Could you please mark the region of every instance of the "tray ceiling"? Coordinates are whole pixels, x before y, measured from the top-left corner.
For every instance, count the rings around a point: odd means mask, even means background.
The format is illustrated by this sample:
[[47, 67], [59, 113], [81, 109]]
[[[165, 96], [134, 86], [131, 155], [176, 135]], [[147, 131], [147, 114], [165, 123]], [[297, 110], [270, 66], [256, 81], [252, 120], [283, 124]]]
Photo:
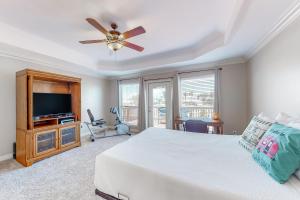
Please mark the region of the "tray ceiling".
[[[88, 69], [101, 74], [120, 74], [132, 71], [141, 71], [155, 67], [157, 68], [181, 64], [192, 64], [208, 62], [237, 57], [245, 57], [250, 50], [268, 33], [281, 18], [293, 8], [298, 1], [292, 0], [280, 0], [276, 1], [270, 0], [254, 0], [250, 1], [238, 0], [189, 0], [185, 1], [159, 0], [144, 1], [138, 0], [92, 0], [88, 1], [82, 0], [67, 0], [59, 1], [51, 0], [41, 1], [27, 0], [25, 4], [17, 0], [1, 0], [0, 5], [0, 45], [2, 53], [6, 51], [11, 54], [30, 55], [33, 60], [37, 59], [54, 62], [58, 59], [63, 67], [66, 64]], [[95, 39], [103, 39], [104, 35], [96, 30], [84, 20], [88, 17], [95, 18], [108, 28], [111, 22], [116, 22], [121, 32], [134, 28], [140, 25], [146, 29], [146, 34], [127, 40], [145, 47], [144, 52], [140, 53], [124, 48], [115, 53], [111, 53], [104, 44], [83, 45], [79, 44], [78, 40]]]

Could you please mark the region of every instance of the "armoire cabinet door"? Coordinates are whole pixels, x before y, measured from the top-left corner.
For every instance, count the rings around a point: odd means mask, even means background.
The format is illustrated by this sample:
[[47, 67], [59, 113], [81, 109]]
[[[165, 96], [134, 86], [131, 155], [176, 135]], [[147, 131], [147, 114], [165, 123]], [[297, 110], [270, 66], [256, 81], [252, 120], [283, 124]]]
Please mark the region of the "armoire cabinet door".
[[76, 143], [77, 139], [76, 138], [76, 126], [74, 125], [75, 126], [64, 127], [66, 128], [61, 128], [59, 132], [60, 132], [60, 143], [61, 147], [63, 147]]
[[48, 153], [52, 151], [54, 151], [58, 149], [58, 133], [56, 129], [52, 129], [54, 130], [50, 130], [38, 132], [37, 131], [34, 135], [34, 156], [38, 156], [42, 154]]

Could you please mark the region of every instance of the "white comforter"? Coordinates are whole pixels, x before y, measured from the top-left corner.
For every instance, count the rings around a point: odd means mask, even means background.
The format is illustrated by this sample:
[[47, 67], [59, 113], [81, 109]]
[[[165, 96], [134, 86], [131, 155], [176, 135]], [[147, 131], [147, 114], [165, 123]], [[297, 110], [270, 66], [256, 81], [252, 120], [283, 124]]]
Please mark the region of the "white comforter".
[[235, 200], [247, 199], [260, 200], [300, 200], [300, 182], [293, 176], [285, 185], [280, 185], [267, 175], [252, 159], [250, 154], [238, 145], [238, 137], [234, 136], [188, 133], [177, 131], [153, 128], [149, 128], [140, 134], [112, 148], [97, 156], [96, 160], [95, 177], [95, 184], [96, 188], [103, 192], [117, 197], [119, 193], [129, 196], [131, 200], [218, 200], [222, 199]]

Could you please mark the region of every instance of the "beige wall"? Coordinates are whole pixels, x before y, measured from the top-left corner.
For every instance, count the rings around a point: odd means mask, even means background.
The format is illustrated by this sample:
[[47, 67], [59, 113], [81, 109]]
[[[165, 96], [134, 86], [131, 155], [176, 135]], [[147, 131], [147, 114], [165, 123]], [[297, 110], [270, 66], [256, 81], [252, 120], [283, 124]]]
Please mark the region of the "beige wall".
[[[109, 112], [106, 110], [108, 103], [108, 96], [109, 92], [108, 87], [109, 82], [106, 80], [93, 77], [83, 76], [76, 74], [69, 73], [30, 63], [13, 59], [0, 57], [0, 84], [1, 88], [0, 105], [0, 109], [1, 113], [0, 118], [0, 160], [11, 157], [13, 149], [13, 142], [15, 142], [15, 137], [16, 117], [15, 115], [16, 111], [15, 101], [16, 103], [15, 75], [16, 71], [18, 71], [28, 67], [35, 69], [58, 73], [69, 75], [73, 75], [82, 78], [82, 121], [89, 121], [86, 111], [87, 108], [91, 108], [97, 118], [102, 117], [106, 118]], [[82, 134], [87, 133], [87, 129], [83, 125]]]
[[[227, 134], [231, 134], [235, 131], [238, 133], [242, 133], [247, 123], [247, 85], [246, 77], [247, 79], [246, 70], [246, 64], [234, 64], [230, 65], [222, 66], [221, 77], [220, 81], [221, 89], [221, 110], [222, 118], [224, 122], [224, 132]], [[110, 106], [117, 105], [116, 81], [111, 79], [110, 84], [110, 89], [111, 93], [110, 102]], [[173, 71], [160, 74], [153, 74], [143, 76], [147, 79], [165, 78], [173, 76], [177, 73]], [[197, 70], [197, 67], [193, 66], [193, 70]], [[113, 122], [114, 117], [109, 119]]]
[[228, 134], [232, 133], [235, 130], [237, 134], [241, 134], [245, 128], [247, 124], [247, 83], [246, 64], [237, 64], [233, 65], [224, 66], [222, 71], [221, 78], [221, 110], [222, 118], [224, 122], [224, 132]]
[[[82, 111], [82, 121], [90, 121], [87, 113], [87, 109], [90, 108], [95, 118], [98, 119], [102, 118], [105, 119], [105, 120], [109, 118], [110, 113], [109, 112], [109, 101], [110, 95], [109, 84], [109, 80], [104, 79], [81, 76], [82, 80], [82, 92], [81, 96], [82, 100], [82, 107], [81, 105]], [[86, 125], [82, 125], [81, 134], [82, 136], [90, 133], [88, 131]]]
[[300, 17], [294, 23], [289, 26], [286, 30], [281, 33], [251, 59], [248, 64], [249, 96], [249, 117], [258, 113], [263, 112], [271, 116], [275, 116], [279, 112], [285, 112], [291, 115], [298, 116], [300, 113], [300, 55]]

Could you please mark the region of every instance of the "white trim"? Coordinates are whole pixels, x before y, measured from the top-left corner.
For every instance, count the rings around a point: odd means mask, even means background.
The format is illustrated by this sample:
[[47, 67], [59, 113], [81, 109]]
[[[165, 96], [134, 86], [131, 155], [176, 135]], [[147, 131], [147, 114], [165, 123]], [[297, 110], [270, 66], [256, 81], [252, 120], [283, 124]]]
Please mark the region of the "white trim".
[[265, 46], [280, 33], [284, 30], [293, 22], [300, 16], [300, 1], [298, 0], [295, 1], [295, 2], [288, 10], [280, 19], [278, 23], [276, 23], [272, 29], [257, 43], [254, 48], [250, 49], [246, 55], [246, 58], [249, 60], [251, 58]]
[[82, 132], [81, 130], [80, 135], [80, 137], [83, 138], [91, 134], [90, 133], [89, 131]]
[[8, 153], [10, 154], [7, 154], [0, 156], [0, 162], [3, 161], [8, 160], [13, 158], [13, 153]]
[[125, 84], [125, 85], [128, 84], [138, 84], [139, 82], [139, 77], [135, 78], [129, 79], [122, 79], [118, 80], [120, 85]]
[[[172, 129], [173, 125], [173, 87], [174, 89], [173, 83], [173, 79], [171, 78], [161, 78], [163, 79], [151, 80], [145, 80], [146, 90], [146, 106], [145, 104], [146, 112], [146, 116], [145, 116], [147, 120], [146, 123], [146, 127], [148, 128], [153, 126], [154, 124], [153, 116], [148, 113], [150, 113], [149, 108], [150, 105], [154, 106], [153, 105], [153, 99], [152, 101], [153, 91], [151, 90], [157, 86], [161, 86], [161, 85], [166, 87], [166, 92], [165, 96], [166, 100], [166, 118], [167, 122], [166, 124], [166, 128], [171, 129]], [[151, 113], [153, 112], [152, 110]]]
[[154, 68], [149, 70], [144, 70], [138, 73], [133, 73], [125, 75], [115, 76], [111, 76], [106, 79], [110, 80], [114, 80], [131, 79], [135, 79], [141, 77], [146, 77], [148, 76], [161, 74], [174, 73], [174, 74], [187, 71], [196, 70], [204, 70], [211, 69], [216, 66], [220, 66], [219, 67], [228, 65], [243, 64], [247, 62], [247, 60], [243, 57], [233, 57], [235, 58], [231, 58], [217, 61], [204, 63], [184, 64], [175, 63], [172, 65], [170, 65], [159, 68], [159, 73], [157, 69], [158, 68]]
[[[78, 72], [78, 68], [75, 67], [73, 67], [77, 65], [71, 63], [67, 63], [67, 61], [53, 61], [58, 59], [52, 57], [52, 61], [47, 61], [47, 59], [39, 59], [35, 57], [32, 56], [32, 57], [24, 55], [19, 55], [16, 53], [9, 53], [4, 51], [0, 51], [0, 57], [26, 62], [33, 64], [39, 65], [44, 67], [48, 67], [55, 70], [61, 70], [70, 73], [76, 74], [89, 76], [97, 78], [107, 78], [107, 76], [96, 73], [95, 70], [89, 69], [91, 70], [82, 71]], [[69, 70], [66, 68], [71, 68], [71, 66], [75, 69], [73, 70]], [[80, 67], [82, 66], [78, 66], [76, 67]]]
[[146, 79], [145, 77], [144, 81], [146, 84], [157, 83], [159, 83], [172, 82], [172, 78], [158, 78], [154, 80], [150, 78]]
[[240, 15], [244, 10], [245, 4], [245, 0], [239, 0], [237, 1], [236, 2], [233, 11], [233, 13], [231, 17], [227, 26], [226, 33], [225, 31], [224, 44], [225, 44], [229, 42], [231, 38], [232, 34], [234, 31], [238, 23]]

